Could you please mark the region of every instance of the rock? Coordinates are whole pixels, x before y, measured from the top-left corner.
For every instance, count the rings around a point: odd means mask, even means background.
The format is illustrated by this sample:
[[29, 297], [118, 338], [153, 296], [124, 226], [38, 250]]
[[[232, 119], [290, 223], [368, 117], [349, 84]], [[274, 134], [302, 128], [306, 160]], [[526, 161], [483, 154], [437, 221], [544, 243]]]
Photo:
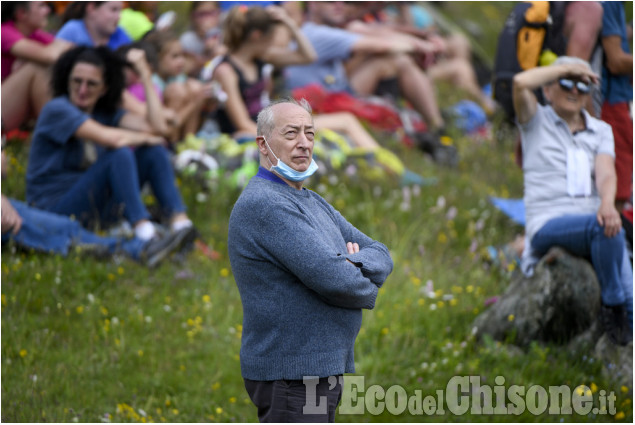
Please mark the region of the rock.
[[508, 341], [520, 346], [527, 346], [533, 341], [565, 343], [590, 328], [596, 319], [600, 308], [600, 287], [592, 266], [585, 260], [571, 255], [562, 249], [554, 246], [537, 265], [534, 274], [530, 279], [520, 274], [514, 278], [506, 291], [495, 304], [476, 318], [473, 325], [476, 329], [476, 336], [487, 334], [496, 340]]
[[602, 373], [606, 375], [609, 380], [615, 382], [619, 385], [623, 385], [632, 390], [633, 378], [633, 343], [631, 342], [625, 346], [619, 346], [614, 344], [608, 339], [607, 335], [603, 335], [597, 342], [594, 351], [594, 356], [603, 363]]

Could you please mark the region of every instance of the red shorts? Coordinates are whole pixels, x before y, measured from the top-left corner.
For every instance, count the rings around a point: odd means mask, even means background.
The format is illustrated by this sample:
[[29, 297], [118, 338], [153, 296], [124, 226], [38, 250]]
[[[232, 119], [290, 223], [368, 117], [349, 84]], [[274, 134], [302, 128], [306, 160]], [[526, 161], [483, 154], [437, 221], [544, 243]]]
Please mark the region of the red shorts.
[[633, 123], [630, 114], [628, 103], [624, 102], [615, 104], [603, 103], [601, 115], [602, 120], [610, 124], [613, 130], [615, 145], [615, 153], [616, 157], [615, 164], [617, 176], [617, 189], [616, 200], [625, 201], [630, 199], [632, 192], [633, 184]]

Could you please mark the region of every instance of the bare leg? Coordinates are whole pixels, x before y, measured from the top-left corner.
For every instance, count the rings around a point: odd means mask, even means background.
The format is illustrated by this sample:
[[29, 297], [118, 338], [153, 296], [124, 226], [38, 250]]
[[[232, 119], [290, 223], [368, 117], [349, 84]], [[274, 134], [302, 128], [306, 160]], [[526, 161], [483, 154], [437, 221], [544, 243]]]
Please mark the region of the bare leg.
[[380, 147], [373, 137], [367, 131], [355, 116], [348, 112], [337, 112], [339, 113], [321, 114], [314, 116], [314, 123], [317, 128], [327, 128], [336, 132], [343, 134], [349, 138], [356, 147], [374, 150]]
[[[591, 56], [598, 39], [598, 35], [602, 25], [603, 9], [599, 2], [581, 2], [573, 2], [567, 7], [563, 32], [567, 40], [567, 56], [578, 57], [587, 61], [591, 61]], [[593, 96], [587, 96], [586, 109], [599, 118], [598, 112], [595, 111]]]
[[430, 80], [418, 67], [408, 55], [394, 55], [389, 56], [372, 57], [368, 59], [354, 69], [349, 77], [352, 88], [361, 95], [371, 95], [381, 80], [386, 78], [397, 77], [402, 94], [413, 106], [415, 110], [421, 114], [433, 131], [443, 126], [444, 122], [437, 104], [434, 89]]
[[589, 61], [593, 50], [597, 42], [597, 38], [602, 25], [603, 9], [599, 2], [573, 2], [567, 7], [566, 12], [564, 28], [564, 34], [567, 39], [567, 56], [574, 56]]
[[50, 68], [32, 63], [28, 63], [20, 68], [19, 72], [13, 73], [2, 83], [1, 90], [1, 99], [2, 121], [4, 126], [4, 130], [7, 131], [17, 128], [29, 119], [36, 118], [39, 114], [43, 106], [51, 99], [51, 95], [49, 86], [50, 76]]
[[488, 112], [492, 112], [496, 106], [494, 101], [490, 98], [483, 94], [478, 83], [474, 70], [469, 62], [462, 58], [456, 58], [443, 60], [430, 67], [427, 72], [430, 78], [435, 81], [441, 80], [446, 81], [459, 88], [467, 92], [473, 99], [481, 104]]
[[201, 123], [201, 116], [202, 110], [205, 100], [200, 94], [205, 89], [199, 81], [189, 78], [186, 84], [187, 93], [187, 98], [189, 102], [194, 104], [190, 113], [184, 124], [182, 138], [191, 133], [194, 134], [199, 130]]
[[471, 48], [469, 40], [463, 35], [458, 33], [450, 35], [444, 39], [447, 47], [446, 51], [446, 55], [450, 58], [462, 58], [469, 61], [471, 60]]
[[164, 103], [166, 107], [175, 111], [177, 115], [176, 127], [171, 128], [169, 138], [173, 141], [180, 141], [189, 133], [196, 133], [200, 124], [200, 117], [203, 99], [201, 97], [201, 93], [203, 89], [201, 84], [193, 80], [189, 80], [185, 83], [175, 83], [169, 84], [164, 93]]

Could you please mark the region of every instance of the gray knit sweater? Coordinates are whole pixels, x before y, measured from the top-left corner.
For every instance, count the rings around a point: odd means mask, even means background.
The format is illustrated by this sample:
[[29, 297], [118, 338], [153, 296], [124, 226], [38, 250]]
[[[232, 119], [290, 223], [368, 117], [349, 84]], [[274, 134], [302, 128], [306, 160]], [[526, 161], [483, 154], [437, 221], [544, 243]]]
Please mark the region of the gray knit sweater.
[[[322, 198], [313, 191], [294, 189], [262, 167], [257, 176], [252, 178], [234, 206], [230, 219], [228, 245], [230, 261], [243, 305], [243, 330], [240, 360], [243, 377], [252, 380], [301, 379], [305, 376], [327, 376], [354, 372], [354, 342], [361, 326], [362, 308], [372, 309], [380, 287], [392, 270], [393, 264], [387, 248], [356, 229]], [[359, 253], [348, 255], [346, 242], [357, 242], [361, 248]]]

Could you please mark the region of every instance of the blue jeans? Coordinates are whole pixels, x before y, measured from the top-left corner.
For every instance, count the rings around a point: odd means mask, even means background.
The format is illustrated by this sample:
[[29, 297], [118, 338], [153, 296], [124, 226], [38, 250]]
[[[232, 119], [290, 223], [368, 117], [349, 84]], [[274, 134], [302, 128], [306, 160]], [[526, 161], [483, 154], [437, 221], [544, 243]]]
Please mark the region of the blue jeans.
[[21, 247], [47, 253], [52, 253], [67, 256], [69, 249], [73, 246], [92, 245], [103, 246], [112, 254], [122, 251], [131, 257], [138, 260], [146, 243], [136, 238], [126, 239], [99, 236], [82, 228], [79, 223], [66, 216], [56, 214], [31, 207], [22, 202], [10, 199], [11, 204], [22, 218], [22, 227], [15, 236], [10, 231], [2, 234], [2, 243], [12, 240]]
[[547, 222], [532, 238], [531, 245], [538, 255], [543, 256], [553, 245], [562, 247], [574, 255], [590, 259], [601, 286], [601, 296], [603, 304], [610, 306], [621, 305], [623, 304], [630, 315], [632, 327], [633, 299], [633, 280], [632, 269], [626, 249], [625, 239], [623, 229], [616, 237], [609, 238], [604, 235], [604, 228], [599, 224], [595, 215], [573, 215], [555, 218]]
[[103, 154], [57, 202], [49, 211], [64, 215], [73, 215], [84, 225], [92, 225], [97, 221], [103, 223], [112, 223], [124, 218], [132, 224], [150, 217], [141, 199], [140, 189], [148, 181], [161, 208], [161, 213], [168, 217], [186, 210], [175, 182], [174, 172], [166, 149], [161, 146], [144, 146], [136, 149], [124, 148], [110, 150]]

